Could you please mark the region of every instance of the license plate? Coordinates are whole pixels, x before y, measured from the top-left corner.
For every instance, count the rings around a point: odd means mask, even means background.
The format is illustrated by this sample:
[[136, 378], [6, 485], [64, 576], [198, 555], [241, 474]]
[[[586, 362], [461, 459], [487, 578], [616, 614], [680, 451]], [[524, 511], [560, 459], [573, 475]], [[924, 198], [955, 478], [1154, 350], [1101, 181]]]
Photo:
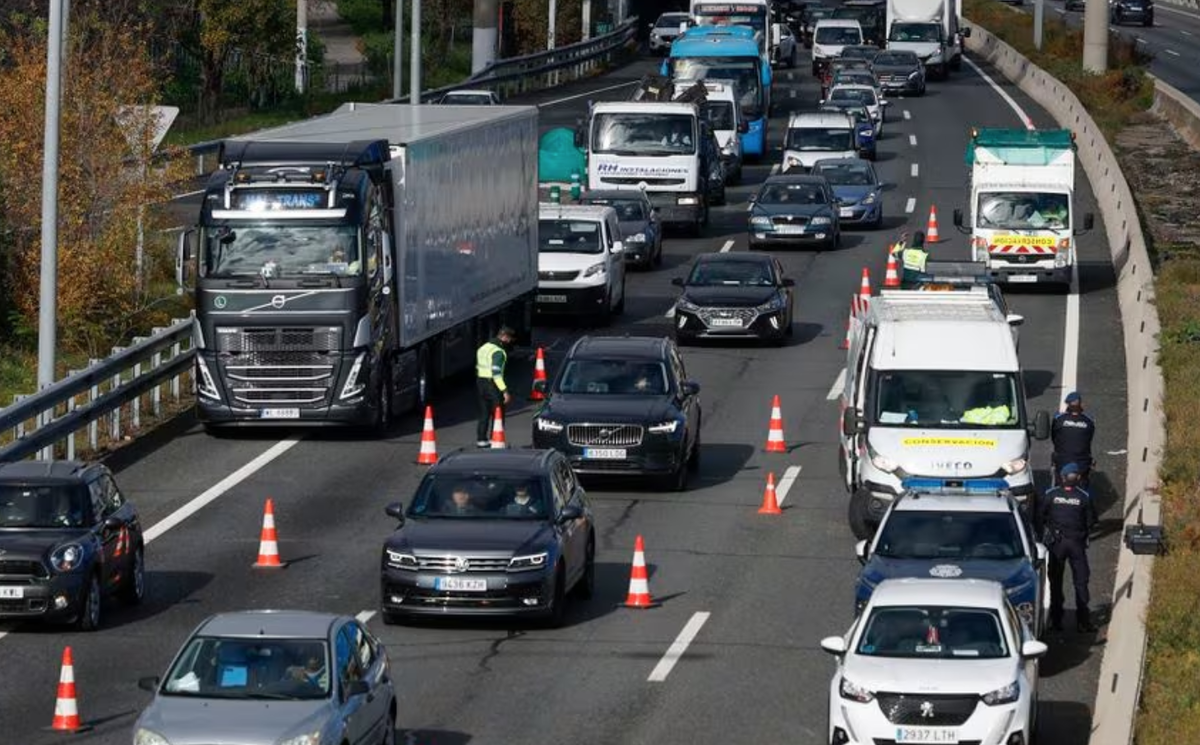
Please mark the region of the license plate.
[[584, 459], [601, 459], [618, 460], [627, 458], [627, 450], [614, 448], [584, 448]]
[[1019, 283], [1037, 283], [1037, 277], [1032, 275], [1011, 275], [1007, 278], [1010, 282]]
[[853, 217], [853, 208], [841, 208], [839, 211], [839, 217]]
[[24, 599], [24, 587], [18, 587], [8, 586], [6, 587], [0, 587], [0, 599]]
[[566, 303], [567, 299], [565, 295], [546, 295], [540, 294], [536, 297], [538, 303]]
[[895, 743], [921, 743], [925, 744], [946, 743], [958, 743], [957, 730], [952, 728], [932, 727], [897, 727], [896, 732]]
[[487, 590], [487, 580], [480, 578], [440, 577], [435, 579], [435, 589], [441, 591], [452, 591], [483, 592]]
[[805, 232], [805, 226], [785, 225], [780, 225], [775, 228], [777, 233], [786, 234], [801, 234]]
[[300, 410], [297, 408], [273, 408], [260, 410], [260, 418], [265, 419], [300, 419]]
[[736, 318], [714, 318], [710, 320], [709, 325], [715, 327], [740, 327], [744, 325], [741, 320]]

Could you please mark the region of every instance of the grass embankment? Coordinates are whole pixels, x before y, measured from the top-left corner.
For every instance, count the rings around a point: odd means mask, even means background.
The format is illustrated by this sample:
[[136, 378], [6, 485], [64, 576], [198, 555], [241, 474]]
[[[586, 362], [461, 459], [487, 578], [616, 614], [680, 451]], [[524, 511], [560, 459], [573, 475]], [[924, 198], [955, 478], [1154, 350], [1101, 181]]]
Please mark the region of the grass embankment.
[[[1200, 430], [1194, 424], [1200, 416], [1200, 389], [1195, 372], [1200, 369], [1200, 239], [1200, 227], [1194, 209], [1178, 209], [1167, 215], [1156, 202], [1159, 193], [1169, 200], [1179, 198], [1179, 190], [1200, 181], [1200, 158], [1189, 152], [1160, 155], [1158, 164], [1147, 164], [1146, 146], [1116, 147], [1125, 174], [1131, 179], [1155, 262], [1157, 304], [1162, 327], [1160, 361], [1164, 373], [1167, 438], [1161, 474], [1163, 520], [1170, 543], [1170, 553], [1155, 563], [1151, 604], [1147, 615], [1148, 643], [1144, 686], [1136, 730], [1137, 745], [1170, 745], [1200, 742], [1200, 518]], [[1110, 70], [1101, 76], [1081, 71], [1082, 31], [1070, 29], [1056, 19], [1046, 18], [1042, 51], [1032, 48], [1032, 17], [989, 0], [965, 0], [964, 15], [1001, 38], [1073, 89], [1112, 144], [1141, 118], [1153, 99], [1153, 81], [1144, 74], [1148, 60], [1133, 44], [1110, 37]], [[1179, 164], [1190, 156], [1192, 166]]]

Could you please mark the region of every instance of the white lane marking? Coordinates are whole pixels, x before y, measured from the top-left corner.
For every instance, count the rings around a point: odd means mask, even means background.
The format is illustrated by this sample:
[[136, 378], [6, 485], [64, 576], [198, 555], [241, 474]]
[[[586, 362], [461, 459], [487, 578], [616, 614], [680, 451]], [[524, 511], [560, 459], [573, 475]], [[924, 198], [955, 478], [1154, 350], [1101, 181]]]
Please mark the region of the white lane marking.
[[792, 98], [796, 98], [797, 94], [797, 90], [794, 88], [790, 89], [789, 90], [789, 97]]
[[749, 212], [753, 209], [753, 205], [754, 204], [750, 203], [746, 205], [746, 211]]
[[782, 506], [785, 498], [795, 482], [803, 467], [797, 465], [787, 467], [776, 488], [776, 501], [778, 506]]
[[1193, 36], [1195, 35], [1191, 32], [1183, 29], [1179, 29], [1181, 33], [1187, 36]]
[[144, 531], [143, 540], [148, 544], [169, 531], [210, 503], [214, 501], [282, 455], [300, 442], [302, 438], [297, 437], [283, 440], [274, 444], [264, 452], [232, 473], [224, 479]]
[[1174, 50], [1170, 49], [1166, 49], [1165, 51], [1169, 54], [1177, 57], [1181, 56], [1180, 53]]
[[1080, 303], [1078, 275], [1078, 253], [1076, 253], [1076, 263], [1072, 268], [1070, 291], [1066, 298], [1066, 305], [1062, 370], [1061, 374], [1062, 388], [1060, 399], [1070, 392], [1076, 390], [1080, 321]]
[[1140, 44], [1148, 44], [1148, 42], [1144, 39], [1140, 37], [1135, 38], [1135, 43]]
[[539, 104], [538, 108], [550, 107], [600, 93], [627, 87], [638, 84], [641, 81], [630, 81], [585, 92]]
[[197, 190], [183, 193], [172, 196], [168, 201], [175, 201], [188, 198], [194, 196], [202, 194], [206, 191], [202, 189], [201, 190]]
[[909, 214], [913, 213], [915, 209], [916, 203], [916, 199], [911, 197], [907, 199], [905, 207], [905, 212]]
[[910, 171], [911, 177], [916, 178], [919, 176], [919, 164], [914, 162], [911, 165]]
[[911, 120], [912, 116], [910, 111], [908, 110], [904, 110], [903, 113], [903, 118], [906, 120]]
[[837, 399], [842, 395], [845, 386], [846, 372], [844, 367], [839, 373], [832, 385], [826, 397], [829, 402]]
[[794, 73], [789, 71], [786, 75], [787, 80], [791, 81], [794, 80]]
[[719, 252], [723, 253], [728, 252], [733, 248], [735, 241], [731, 239], [726, 241], [721, 248]]
[[711, 615], [709, 612], [696, 612], [689, 620], [680, 633], [648, 677], [647, 682], [664, 682], [674, 667]]
[[669, 319], [675, 317], [676, 310], [674, 305], [664, 313], [664, 317]]
[[[1200, 15], [1175, 8], [1167, 7], [1163, 5], [1157, 5], [1157, 10], [1164, 11], [1190, 17], [1196, 19], [1200, 19]], [[1161, 25], [1155, 22], [1155, 27], [1159, 27]], [[1188, 33], [1185, 30], [1184, 33]]]
[[964, 55], [962, 59], [1011, 107], [1026, 128], [1029, 130], [1035, 129], [1032, 121], [1016, 101], [975, 63]]
[[917, 146], [917, 136], [914, 134], [910, 134], [909, 137], [909, 141], [911, 146]]
[[770, 171], [770, 175], [775, 175], [779, 173], [782, 164], [775, 163], [772, 167]]
[[365, 625], [369, 622], [370, 619], [376, 615], [376, 611], [372, 610], [365, 610], [356, 614], [355, 618], [361, 623]]

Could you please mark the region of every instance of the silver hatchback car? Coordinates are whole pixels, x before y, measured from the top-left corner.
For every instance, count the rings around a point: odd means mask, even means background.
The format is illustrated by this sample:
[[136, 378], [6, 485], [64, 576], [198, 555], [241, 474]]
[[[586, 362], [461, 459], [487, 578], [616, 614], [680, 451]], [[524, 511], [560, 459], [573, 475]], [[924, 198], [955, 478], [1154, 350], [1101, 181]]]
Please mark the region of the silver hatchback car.
[[135, 723], [133, 745], [195, 745], [199, 743], [232, 742], [247, 745], [392, 745], [395, 739], [396, 703], [388, 657], [383, 646], [353, 617], [302, 611], [247, 611], [214, 615], [200, 624], [174, 659], [164, 679], [142, 678], [138, 685], [156, 695]]

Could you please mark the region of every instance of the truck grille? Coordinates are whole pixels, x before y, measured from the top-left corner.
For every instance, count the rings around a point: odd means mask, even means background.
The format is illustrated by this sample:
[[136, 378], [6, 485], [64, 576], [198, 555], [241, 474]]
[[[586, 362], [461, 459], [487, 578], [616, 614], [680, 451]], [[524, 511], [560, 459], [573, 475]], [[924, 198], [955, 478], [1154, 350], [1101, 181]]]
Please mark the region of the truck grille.
[[217, 329], [216, 337], [220, 366], [233, 399], [244, 405], [286, 404], [302, 407], [318, 407], [326, 404], [337, 377], [337, 362], [340, 356], [342, 333], [341, 327], [275, 327], [253, 328], [222, 327]]
[[974, 712], [980, 697], [971, 695], [910, 695], [890, 693], [878, 693], [876, 697], [881, 711], [891, 723], [899, 725], [926, 726], [959, 726], [966, 722]]
[[[509, 558], [462, 556], [419, 556], [417, 558], [419, 570], [452, 573], [456, 573], [460, 571], [473, 572], [505, 572], [510, 562]], [[468, 563], [464, 571], [456, 568], [459, 558]]]
[[327, 351], [337, 351], [341, 349], [341, 327], [283, 327], [245, 328], [219, 327], [216, 331], [217, 352], [234, 353], [272, 352], [283, 353]]
[[576, 446], [614, 446], [625, 447], [641, 445], [643, 437], [643, 426], [636, 424], [569, 424], [567, 430], [569, 444]]
[[0, 565], [0, 576], [7, 578], [47, 579], [49, 575], [47, 570], [40, 562], [19, 560], [1, 560]]
[[571, 281], [575, 280], [579, 273], [578, 271], [539, 271], [538, 275], [539, 281]]

